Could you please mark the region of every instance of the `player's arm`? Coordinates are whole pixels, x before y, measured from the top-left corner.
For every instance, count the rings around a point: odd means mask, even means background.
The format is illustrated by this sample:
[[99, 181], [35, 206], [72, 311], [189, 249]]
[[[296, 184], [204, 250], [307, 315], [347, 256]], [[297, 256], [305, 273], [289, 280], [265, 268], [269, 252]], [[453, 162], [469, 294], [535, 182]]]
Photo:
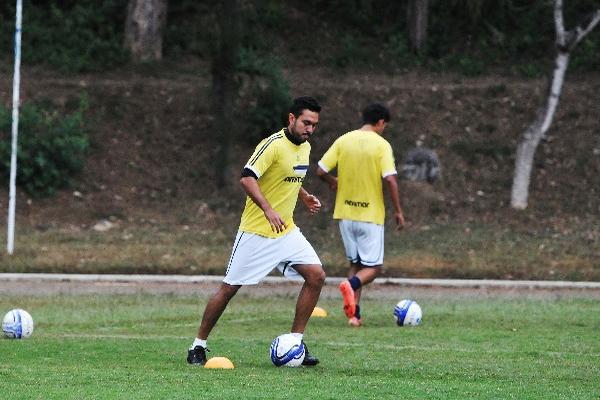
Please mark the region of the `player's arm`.
[[398, 187], [397, 178], [396, 174], [392, 174], [387, 176], [383, 178], [386, 183], [388, 189], [389, 195], [393, 205], [394, 209], [394, 217], [396, 224], [398, 230], [402, 229], [405, 223], [403, 213], [400, 204], [399, 194]]
[[337, 177], [334, 176], [327, 172], [319, 166], [318, 165], [316, 173], [319, 178], [323, 181], [327, 183], [332, 191], [337, 191]]
[[298, 196], [302, 201], [305, 205], [311, 214], [315, 214], [318, 213], [321, 207], [321, 203], [317, 197], [313, 195], [308, 193], [302, 186], [300, 189]]
[[287, 227], [285, 223], [281, 217], [271, 206], [260, 189], [257, 180], [255, 176], [242, 176], [240, 183], [245, 192], [256, 205], [263, 211], [265, 216], [272, 228], [273, 232], [279, 233], [284, 231]]
[[338, 182], [337, 177], [330, 172], [337, 167], [339, 159], [338, 152], [340, 145], [339, 139], [333, 143], [323, 156], [317, 163], [318, 167], [316, 172], [318, 177], [323, 181], [327, 183], [331, 190], [335, 192], [337, 191]]

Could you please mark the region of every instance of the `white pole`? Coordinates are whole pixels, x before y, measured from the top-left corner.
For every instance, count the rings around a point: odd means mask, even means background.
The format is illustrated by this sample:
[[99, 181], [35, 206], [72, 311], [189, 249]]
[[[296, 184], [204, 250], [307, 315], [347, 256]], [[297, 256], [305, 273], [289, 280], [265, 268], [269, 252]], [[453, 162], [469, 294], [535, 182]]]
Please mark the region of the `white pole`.
[[19, 111], [20, 72], [21, 54], [21, 37], [22, 15], [22, 0], [17, 0], [16, 9], [16, 15], [14, 53], [14, 71], [13, 88], [12, 121], [12, 148], [11, 159], [10, 182], [9, 203], [8, 222], [7, 245], [7, 251], [9, 255], [12, 255], [14, 248], [15, 207], [16, 203], [16, 179], [17, 157], [17, 141], [18, 133]]

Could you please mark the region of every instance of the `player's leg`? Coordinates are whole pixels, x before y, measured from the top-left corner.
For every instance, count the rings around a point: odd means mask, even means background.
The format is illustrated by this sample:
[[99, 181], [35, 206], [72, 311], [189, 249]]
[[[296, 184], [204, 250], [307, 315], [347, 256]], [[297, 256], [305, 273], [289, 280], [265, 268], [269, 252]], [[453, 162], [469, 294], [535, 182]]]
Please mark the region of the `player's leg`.
[[207, 339], [229, 302], [235, 295], [241, 286], [255, 284], [261, 281], [277, 263], [271, 258], [270, 244], [275, 241], [244, 232], [238, 232], [233, 247], [232, 252], [222, 284], [217, 291], [209, 300], [205, 308], [197, 336], [188, 351], [188, 363], [193, 364], [204, 364], [206, 360]]
[[[358, 262], [350, 262], [350, 266], [347, 277], [349, 280], [354, 276], [358, 274], [358, 272], [364, 267]], [[360, 286], [356, 289], [353, 288], [354, 292], [355, 303], [358, 304], [360, 297], [361, 291], [362, 291]]]
[[[292, 334], [298, 336], [302, 340], [305, 329], [311, 314], [317, 304], [325, 279], [325, 272], [320, 264], [309, 264], [305, 265], [295, 265], [294, 268], [304, 279], [304, 283], [301, 289], [297, 300], [295, 314], [291, 330]], [[302, 364], [308, 366], [313, 366], [319, 363], [318, 359], [309, 353], [308, 349], [305, 344], [305, 357]]]
[[303, 333], [307, 324], [311, 314], [317, 304], [325, 279], [325, 273], [321, 265], [316, 265], [295, 265], [294, 267], [299, 274], [304, 278], [304, 283], [301, 289], [297, 300], [295, 314], [291, 332]]
[[373, 266], [363, 266], [354, 274], [360, 282], [360, 286], [355, 291], [356, 302], [358, 303], [360, 299], [360, 294], [362, 287], [367, 285], [372, 282], [380, 275], [381, 269], [381, 265], [377, 265]]
[[359, 258], [357, 242], [356, 240], [355, 221], [347, 220], [339, 220], [339, 227], [345, 251], [346, 256], [350, 263], [348, 279], [340, 283], [339, 288], [342, 296], [344, 312], [349, 319], [354, 317], [356, 305], [355, 293], [350, 282], [350, 278], [355, 275], [359, 268]]
[[362, 291], [363, 287], [375, 280], [375, 279], [380, 273], [381, 269], [381, 265], [375, 266], [362, 266], [361, 264], [361, 268], [356, 272], [355, 276], [356, 282], [352, 282], [351, 285], [353, 287], [355, 295], [355, 304], [356, 302], [354, 319], [349, 320], [349, 324], [355, 326], [361, 326], [362, 320], [360, 301]]
[[227, 306], [230, 300], [235, 296], [241, 285], [230, 285], [224, 282], [214, 295], [210, 299], [205, 308], [196, 339], [194, 341], [188, 351], [187, 362], [193, 365], [204, 365], [207, 360], [206, 352], [207, 350], [207, 338]]
[[[307, 324], [311, 314], [317, 304], [325, 279], [325, 274], [320, 261], [316, 253], [310, 244], [302, 234], [298, 228], [288, 234], [286, 238], [282, 241], [280, 248], [283, 255], [278, 268], [283, 275], [290, 279], [301, 279], [305, 280], [298, 296], [294, 318], [291, 329], [291, 333], [303, 341], [304, 333]], [[306, 366], [313, 366], [318, 364], [319, 360], [308, 352], [308, 348], [306, 348], [305, 357], [302, 364]]]
[[276, 251], [280, 254], [279, 263], [276, 268], [287, 278], [294, 280], [303, 280], [303, 285], [301, 289], [297, 300], [294, 320], [291, 333], [303, 333], [310, 316], [316, 305], [320, 295], [321, 290], [324, 284], [325, 274], [319, 258], [313, 248], [298, 228], [289, 233], [279, 241]]
[[222, 283], [218, 290], [210, 299], [205, 308], [197, 337], [202, 340], [206, 340], [231, 299], [235, 296], [241, 285], [230, 285], [226, 283]]
[[[354, 253], [348, 254], [348, 249], [350, 246], [345, 245], [347, 254], [351, 260], [351, 265], [347, 282], [342, 282], [340, 289], [344, 298], [344, 309], [349, 319], [349, 324], [353, 326], [361, 326], [361, 319], [360, 300], [363, 286], [369, 284], [379, 275], [383, 261], [383, 226], [375, 224], [362, 222], [352, 221], [351, 228], [345, 227], [340, 224], [342, 235], [344, 239], [344, 243], [349, 242], [353, 244], [352, 249], [356, 249], [356, 257]], [[350, 303], [354, 303], [353, 310]], [[354, 261], [350, 256], [357, 258]], [[352, 300], [349, 299], [352, 294]]]

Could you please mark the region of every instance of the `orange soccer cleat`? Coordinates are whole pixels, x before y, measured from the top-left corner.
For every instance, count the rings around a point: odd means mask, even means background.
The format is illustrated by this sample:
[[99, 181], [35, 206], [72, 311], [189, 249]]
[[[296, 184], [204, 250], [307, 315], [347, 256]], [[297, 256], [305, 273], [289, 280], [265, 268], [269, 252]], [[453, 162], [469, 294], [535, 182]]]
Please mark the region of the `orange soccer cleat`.
[[349, 281], [345, 280], [339, 285], [339, 289], [342, 295], [344, 304], [343, 308], [344, 308], [345, 315], [349, 318], [355, 317], [356, 303], [355, 305], [354, 291], [351, 286]]

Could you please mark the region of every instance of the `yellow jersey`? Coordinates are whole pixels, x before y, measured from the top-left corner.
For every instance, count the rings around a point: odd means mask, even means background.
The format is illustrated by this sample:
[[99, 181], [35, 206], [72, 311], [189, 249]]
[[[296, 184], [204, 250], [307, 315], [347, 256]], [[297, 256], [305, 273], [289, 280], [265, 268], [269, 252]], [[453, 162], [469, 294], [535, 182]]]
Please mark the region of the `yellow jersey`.
[[356, 130], [347, 133], [338, 138], [326, 152], [318, 164], [326, 173], [337, 167], [337, 174], [338, 184], [335, 204], [334, 219], [343, 219], [373, 223], [383, 225], [385, 220], [385, 207], [383, 195], [382, 179], [390, 175], [397, 174], [392, 148], [388, 141], [375, 132]]
[[266, 138], [260, 142], [244, 167], [252, 170], [258, 178], [258, 184], [261, 191], [271, 206], [281, 217], [285, 221], [286, 229], [279, 233], [273, 232], [269, 223], [265, 217], [263, 210], [254, 203], [251, 198], [247, 197], [239, 229], [241, 231], [253, 233], [270, 238], [280, 237], [286, 234], [296, 226], [293, 220], [293, 214], [298, 197], [299, 191], [308, 169], [309, 163], [310, 145], [307, 141], [297, 146], [289, 140], [282, 130]]

